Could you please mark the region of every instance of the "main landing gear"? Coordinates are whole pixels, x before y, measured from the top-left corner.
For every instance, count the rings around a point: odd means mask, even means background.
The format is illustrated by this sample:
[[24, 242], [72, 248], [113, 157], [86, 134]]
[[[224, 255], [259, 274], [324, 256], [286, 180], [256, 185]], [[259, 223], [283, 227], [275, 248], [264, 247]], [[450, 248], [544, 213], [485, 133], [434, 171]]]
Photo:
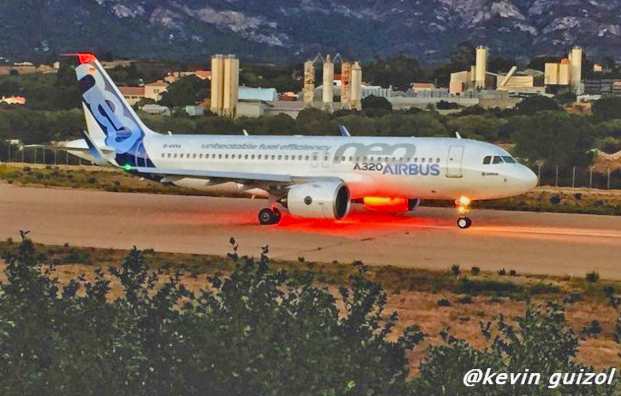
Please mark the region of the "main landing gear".
[[467, 218], [467, 214], [470, 210], [471, 200], [463, 195], [460, 199], [455, 201], [458, 211], [460, 218], [457, 220], [457, 224], [460, 229], [465, 229], [469, 228], [472, 224], [472, 220], [468, 217]]
[[275, 207], [273, 208], [265, 208], [260, 211], [258, 215], [258, 220], [261, 225], [270, 225], [277, 224], [281, 221], [282, 217], [281, 211]]

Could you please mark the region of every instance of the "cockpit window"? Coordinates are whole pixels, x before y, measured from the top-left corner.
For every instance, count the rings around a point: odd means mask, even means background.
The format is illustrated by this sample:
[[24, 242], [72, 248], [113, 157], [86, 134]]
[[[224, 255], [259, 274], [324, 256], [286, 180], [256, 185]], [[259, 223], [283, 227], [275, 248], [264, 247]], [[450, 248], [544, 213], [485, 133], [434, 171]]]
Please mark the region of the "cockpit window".
[[493, 164], [498, 164], [503, 163], [503, 159], [499, 156], [494, 156], [493, 160]]
[[485, 156], [483, 160], [483, 164], [487, 165], [491, 163], [492, 156]]
[[516, 162], [516, 160], [510, 156], [503, 156], [504, 162], [510, 164], [515, 164]]

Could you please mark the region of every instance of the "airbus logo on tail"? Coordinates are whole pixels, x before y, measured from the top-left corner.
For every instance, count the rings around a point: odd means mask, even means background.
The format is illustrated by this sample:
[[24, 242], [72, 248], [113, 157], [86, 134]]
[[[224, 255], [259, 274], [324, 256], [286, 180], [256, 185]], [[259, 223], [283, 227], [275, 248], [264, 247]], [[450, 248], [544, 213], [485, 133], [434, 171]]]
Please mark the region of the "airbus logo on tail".
[[82, 64], [76, 68], [79, 79], [79, 84], [82, 94], [83, 99], [91, 113], [106, 135], [106, 144], [116, 149], [117, 154], [123, 154], [129, 152], [142, 137], [143, 133], [137, 123], [131, 118], [127, 114], [124, 108], [123, 100], [117, 96], [113, 89], [106, 86], [106, 82], [99, 70], [94, 73], [88, 69], [94, 67], [88, 64]]

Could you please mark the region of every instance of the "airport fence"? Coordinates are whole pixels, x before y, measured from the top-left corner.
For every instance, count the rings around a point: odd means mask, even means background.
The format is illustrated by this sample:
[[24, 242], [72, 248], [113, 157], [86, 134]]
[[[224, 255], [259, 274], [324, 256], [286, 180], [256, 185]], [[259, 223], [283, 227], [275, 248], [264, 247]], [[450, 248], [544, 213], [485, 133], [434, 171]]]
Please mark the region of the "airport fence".
[[36, 145], [27, 146], [4, 144], [0, 144], [0, 162], [7, 163], [41, 164], [48, 165], [94, 165], [93, 163], [71, 155], [67, 152], [60, 149], [53, 148]]
[[[621, 189], [621, 169], [596, 169], [592, 167], [545, 165], [531, 166], [532, 170], [539, 176], [539, 186], [568, 187], [598, 189]], [[0, 142], [0, 162], [53, 165], [82, 165], [90, 166], [95, 164], [71, 155], [64, 150], [36, 145], [29, 146], [11, 145]]]
[[589, 166], [585, 167], [573, 166], [542, 165], [538, 166], [532, 166], [531, 169], [539, 176], [539, 186], [567, 187], [595, 189], [621, 189], [621, 169], [615, 170], [611, 168], [607, 169], [596, 168]]

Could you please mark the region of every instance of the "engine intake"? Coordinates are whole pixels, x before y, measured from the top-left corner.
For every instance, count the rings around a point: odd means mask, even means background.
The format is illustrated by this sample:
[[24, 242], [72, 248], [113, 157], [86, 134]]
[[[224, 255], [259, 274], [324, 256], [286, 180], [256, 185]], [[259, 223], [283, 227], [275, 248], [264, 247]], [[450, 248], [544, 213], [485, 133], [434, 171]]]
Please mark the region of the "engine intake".
[[350, 191], [343, 182], [327, 181], [315, 181], [303, 184], [292, 186], [289, 190], [286, 201], [289, 211], [293, 216], [305, 218], [326, 219], [343, 219], [349, 213], [350, 207]]

